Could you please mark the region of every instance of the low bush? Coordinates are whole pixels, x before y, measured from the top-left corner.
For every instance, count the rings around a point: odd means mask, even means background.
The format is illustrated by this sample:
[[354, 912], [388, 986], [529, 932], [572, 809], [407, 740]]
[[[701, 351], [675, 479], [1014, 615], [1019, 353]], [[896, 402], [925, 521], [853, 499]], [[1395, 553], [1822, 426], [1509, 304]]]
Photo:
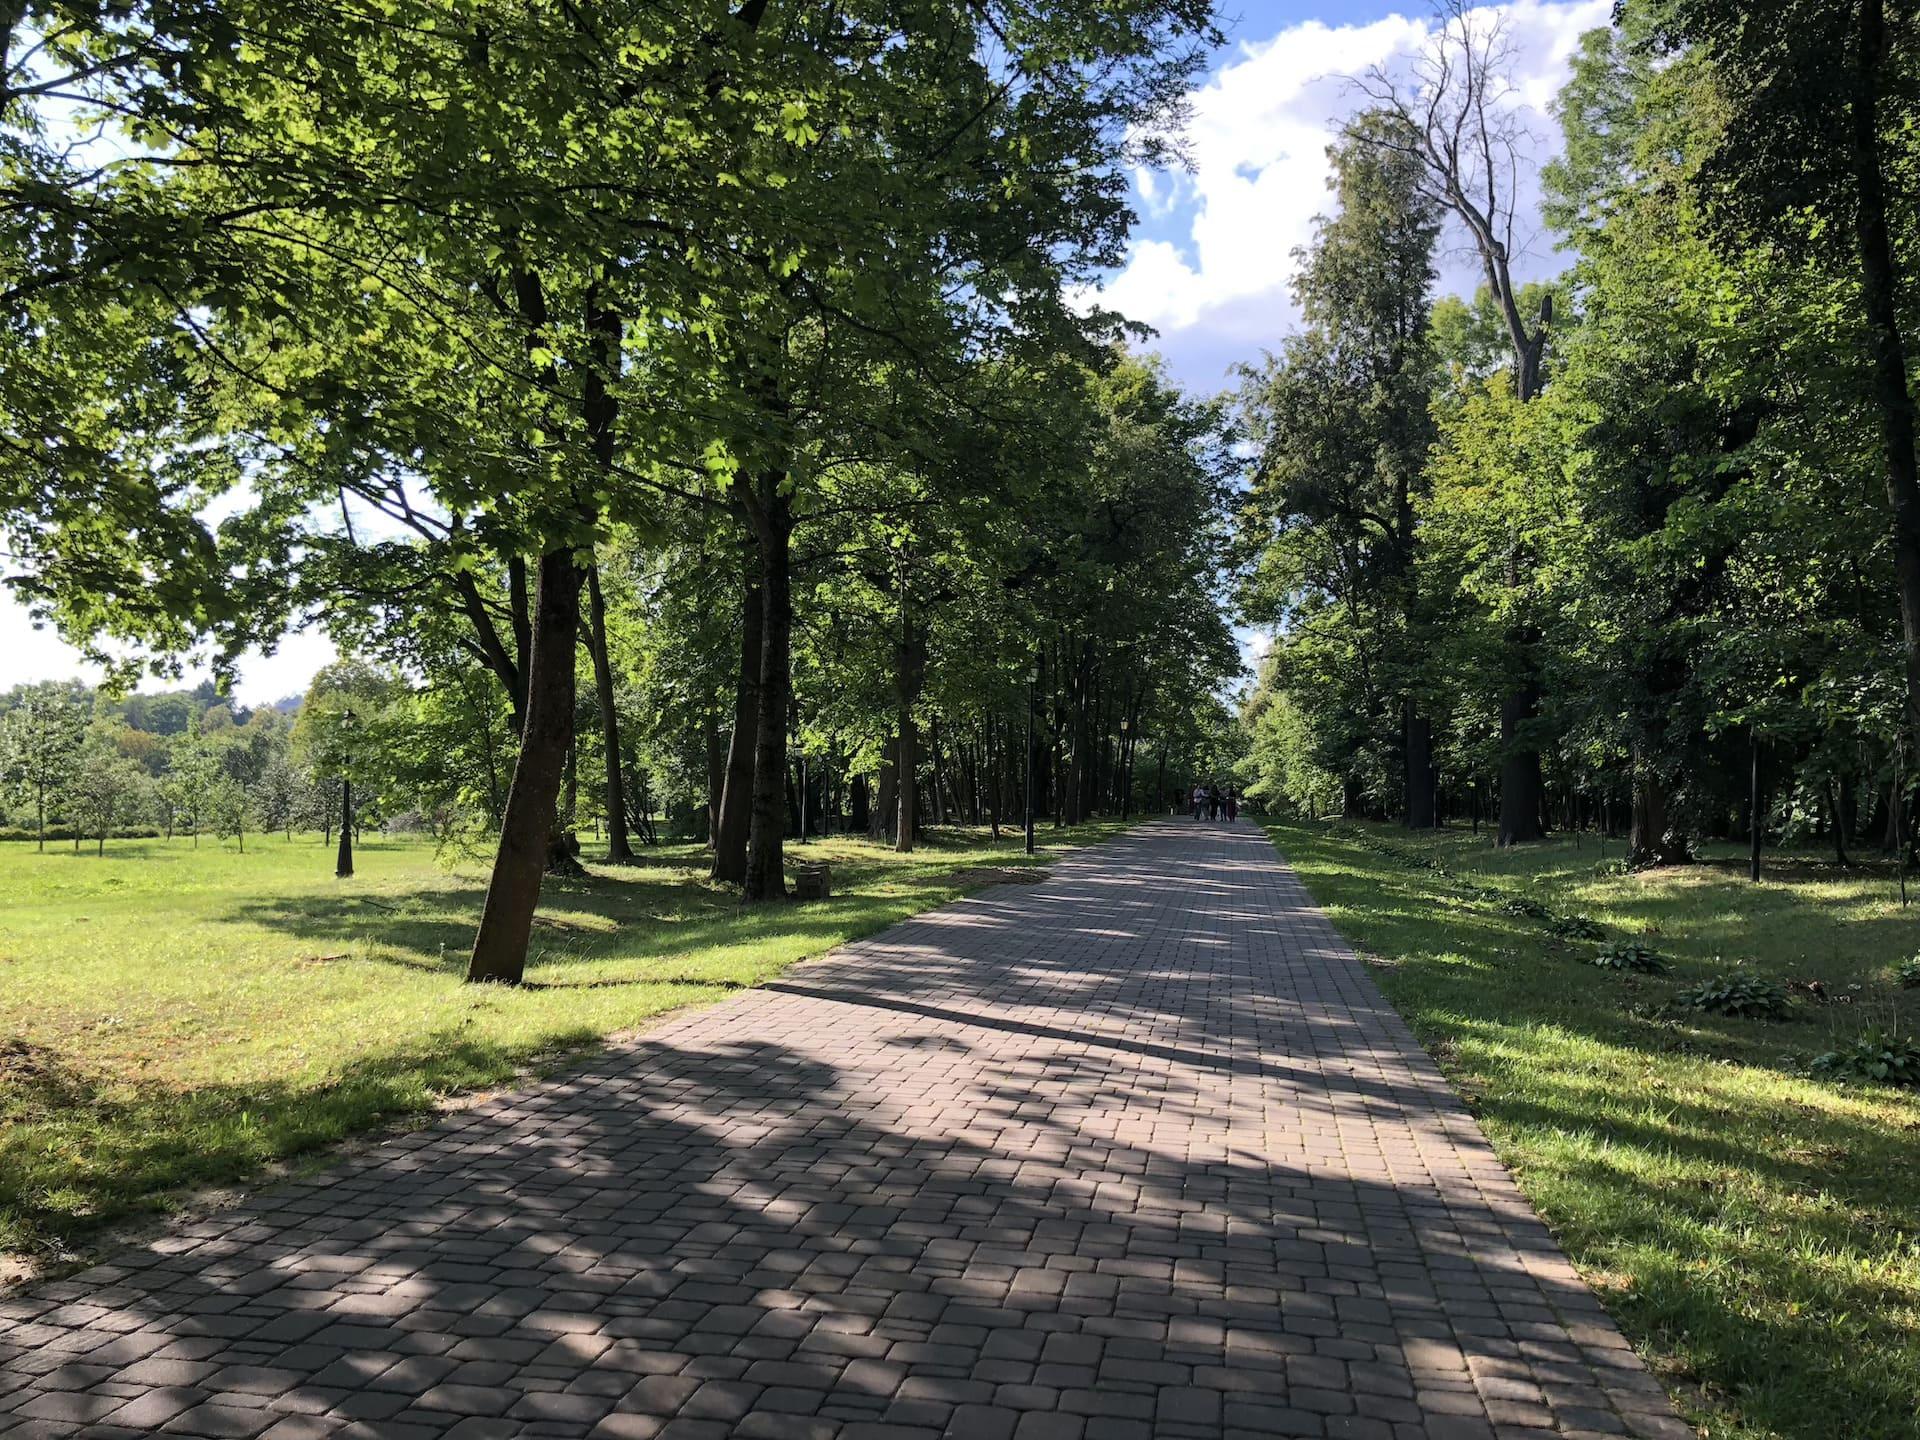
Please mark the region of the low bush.
[[[153, 825], [114, 827], [109, 833], [108, 839], [161, 839], [164, 833]], [[0, 842], [19, 841], [32, 842], [40, 837], [32, 827], [0, 826]], [[44, 836], [49, 845], [57, 841], [71, 845], [75, 837], [71, 827], [64, 825], [49, 825]], [[82, 843], [97, 840], [97, 832], [83, 831], [79, 837]]]
[[1540, 902], [1525, 896], [1515, 896], [1504, 901], [1500, 907], [1503, 912], [1515, 916], [1540, 920], [1547, 920], [1551, 918], [1551, 912]]
[[1920, 988], [1920, 955], [1916, 955], [1900, 963], [1896, 970], [1896, 977], [1903, 988]]

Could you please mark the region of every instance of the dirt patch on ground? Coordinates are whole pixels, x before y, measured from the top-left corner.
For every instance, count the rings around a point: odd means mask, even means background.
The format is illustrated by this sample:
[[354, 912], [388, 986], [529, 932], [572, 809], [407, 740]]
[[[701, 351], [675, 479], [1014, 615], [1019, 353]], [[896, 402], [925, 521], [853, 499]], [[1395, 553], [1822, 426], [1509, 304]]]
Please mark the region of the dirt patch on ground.
[[921, 886], [943, 888], [954, 886], [970, 889], [1002, 884], [1037, 884], [1049, 878], [1050, 871], [1046, 868], [1026, 866], [984, 866], [965, 869], [941, 875], [927, 877], [920, 882]]

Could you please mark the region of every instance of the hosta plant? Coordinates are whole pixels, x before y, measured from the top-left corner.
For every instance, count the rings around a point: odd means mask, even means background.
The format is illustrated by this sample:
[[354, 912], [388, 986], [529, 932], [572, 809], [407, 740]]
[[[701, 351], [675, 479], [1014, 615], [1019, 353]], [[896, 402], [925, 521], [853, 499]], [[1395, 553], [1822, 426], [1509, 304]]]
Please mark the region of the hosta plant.
[[1822, 1075], [1870, 1080], [1899, 1086], [1920, 1087], [1920, 1038], [1898, 1035], [1879, 1029], [1868, 1029], [1837, 1048], [1815, 1058], [1810, 1065], [1811, 1072]]
[[1790, 1004], [1786, 993], [1778, 984], [1750, 972], [1736, 971], [1709, 979], [1700, 985], [1677, 995], [1673, 1003], [1679, 1007], [1740, 1018], [1781, 1019], [1790, 1014]]
[[1904, 961], [1897, 967], [1896, 976], [1901, 986], [1905, 988], [1920, 988], [1920, 954]]
[[1511, 915], [1542, 920], [1550, 919], [1550, 913], [1544, 905], [1533, 899], [1523, 896], [1516, 896], [1506, 900], [1501, 907], [1504, 912]]
[[1567, 915], [1553, 918], [1548, 925], [1549, 931], [1559, 938], [1581, 940], [1595, 940], [1604, 938], [1605, 930], [1599, 923], [1584, 915]]
[[1637, 941], [1617, 941], [1603, 947], [1593, 958], [1591, 963], [1601, 968], [1655, 974], [1662, 973], [1670, 969], [1668, 960], [1657, 951]]

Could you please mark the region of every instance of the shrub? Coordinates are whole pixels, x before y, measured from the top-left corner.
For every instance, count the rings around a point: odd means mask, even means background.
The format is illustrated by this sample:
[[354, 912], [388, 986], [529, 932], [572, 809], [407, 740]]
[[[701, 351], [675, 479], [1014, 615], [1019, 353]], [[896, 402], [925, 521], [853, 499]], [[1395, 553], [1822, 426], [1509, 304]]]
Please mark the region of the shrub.
[[1670, 968], [1669, 963], [1659, 952], [1636, 941], [1617, 941], [1603, 947], [1593, 958], [1591, 963], [1601, 968], [1654, 974], [1663, 973]]
[[1817, 1075], [1871, 1080], [1899, 1086], [1920, 1087], [1920, 1039], [1910, 1036], [1903, 1037], [1878, 1029], [1868, 1029], [1838, 1048], [1816, 1057], [1808, 1068]]
[[1903, 988], [1920, 988], [1920, 954], [1901, 962], [1896, 971], [1896, 977]]
[[1516, 916], [1541, 920], [1551, 919], [1551, 914], [1545, 906], [1536, 900], [1523, 896], [1516, 896], [1506, 900], [1500, 907], [1505, 913]]
[[1550, 932], [1560, 938], [1580, 940], [1596, 940], [1604, 938], [1605, 930], [1600, 924], [1583, 915], [1558, 916], [1550, 920], [1548, 926]]
[[1694, 989], [1681, 992], [1672, 1002], [1679, 1007], [1741, 1018], [1784, 1019], [1791, 1011], [1786, 991], [1773, 982], [1748, 972], [1737, 971], [1710, 979]]

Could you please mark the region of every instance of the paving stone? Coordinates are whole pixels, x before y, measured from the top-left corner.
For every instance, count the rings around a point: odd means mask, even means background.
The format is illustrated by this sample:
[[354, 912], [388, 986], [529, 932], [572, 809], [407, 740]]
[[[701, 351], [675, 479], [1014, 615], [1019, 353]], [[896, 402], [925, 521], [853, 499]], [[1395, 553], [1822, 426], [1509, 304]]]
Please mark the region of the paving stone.
[[1001, 886], [914, 918], [713, 1007], [681, 1014], [565, 1073], [489, 1099], [67, 1279], [0, 1299], [0, 1436], [168, 1435], [207, 1440], [862, 1440], [1168, 1440], [1263, 1436], [1452, 1440], [1583, 1434], [1681, 1440], [1690, 1433], [1499, 1165], [1477, 1124], [1257, 828], [1161, 820], [1055, 862], [1038, 883]]

